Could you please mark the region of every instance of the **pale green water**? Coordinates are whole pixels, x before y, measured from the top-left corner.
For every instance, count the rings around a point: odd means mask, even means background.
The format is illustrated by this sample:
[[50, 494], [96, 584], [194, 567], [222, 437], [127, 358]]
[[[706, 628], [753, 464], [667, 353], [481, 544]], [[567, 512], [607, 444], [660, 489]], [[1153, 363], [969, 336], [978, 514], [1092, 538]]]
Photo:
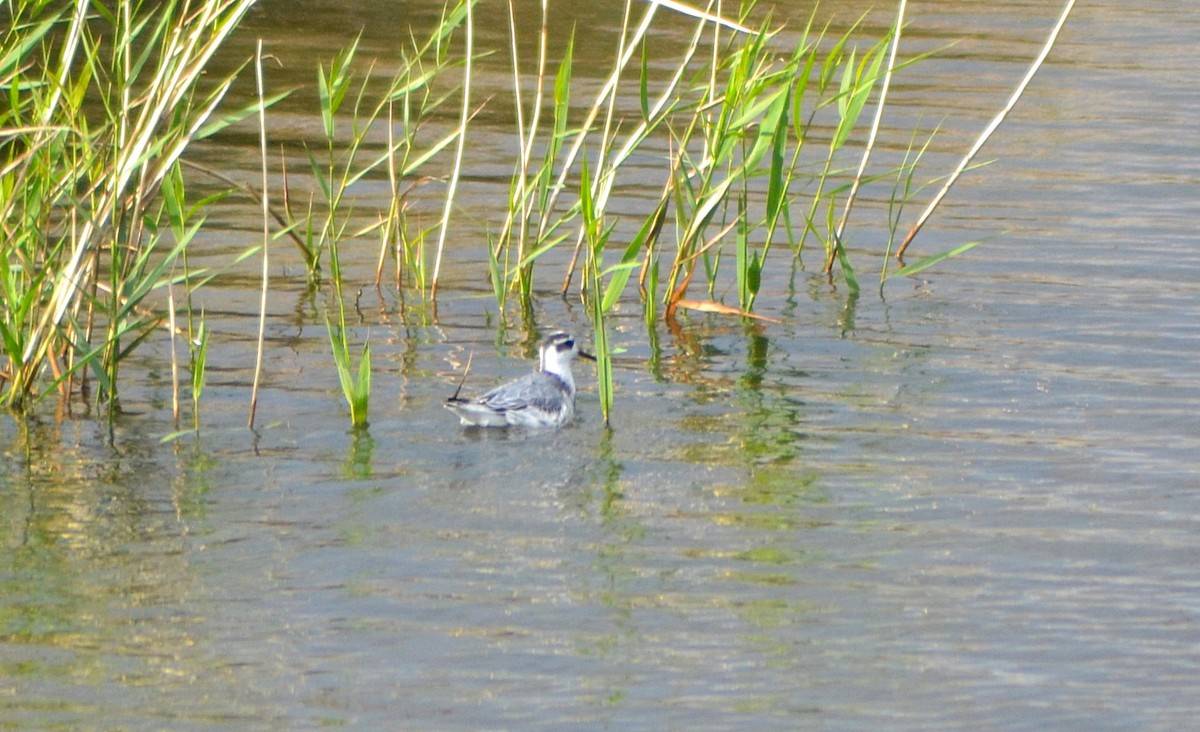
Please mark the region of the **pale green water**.
[[[1048, 66], [984, 154], [999, 161], [962, 182], [916, 246], [925, 253], [1008, 232], [926, 276], [852, 299], [824, 283], [815, 252], [799, 267], [780, 257], [759, 308], [784, 322], [757, 326], [693, 315], [680, 333], [647, 332], [632, 301], [615, 320], [618, 400], [611, 433], [604, 430], [586, 364], [578, 423], [556, 434], [507, 436], [464, 433], [441, 407], [473, 349], [471, 385], [480, 388], [528, 369], [529, 337], [517, 319], [500, 335], [478, 245], [508, 184], [507, 119], [481, 126], [477, 166], [461, 194], [465, 207], [435, 325], [424, 325], [387, 289], [361, 297], [361, 337], [370, 334], [376, 367], [370, 434], [350, 436], [323, 327], [292, 254], [283, 249], [271, 305], [267, 377], [256, 436], [244, 430], [257, 302], [253, 265], [205, 295], [214, 335], [202, 438], [159, 444], [169, 431], [169, 375], [161, 353], [145, 350], [112, 438], [90, 415], [0, 425], [0, 729], [292, 730], [297, 729], [1189, 729], [1200, 715], [1200, 416], [1200, 257], [1197, 252], [1200, 80], [1194, 44], [1200, 12], [1186, 3], [1080, 4]], [[915, 5], [910, 33], [914, 47], [965, 39], [898, 86], [892, 143], [907, 143], [906, 120], [947, 126], [927, 171], [951, 165], [1016, 83], [1059, 10], [1036, 3]], [[384, 54], [412, 8], [365, 4], [263, 7], [247, 31], [265, 33], [285, 67], [276, 83], [309, 83], [315, 58], [327, 57], [365, 23], [367, 49]], [[216, 257], [257, 237], [256, 209], [234, 203], [204, 235]], [[550, 267], [534, 317], [539, 328], [590, 329], [580, 307], [552, 296], [559, 270]], [[587, 26], [595, 55], [620, 11], [586, 3], [561, 15]], [[864, 270], [877, 269], [880, 231], [866, 212], [848, 243]], [[280, 110], [279, 137], [315, 135], [317, 119], [301, 99]], [[256, 176], [256, 141], [231, 138], [212, 157]], [[373, 267], [373, 242], [351, 266]]]

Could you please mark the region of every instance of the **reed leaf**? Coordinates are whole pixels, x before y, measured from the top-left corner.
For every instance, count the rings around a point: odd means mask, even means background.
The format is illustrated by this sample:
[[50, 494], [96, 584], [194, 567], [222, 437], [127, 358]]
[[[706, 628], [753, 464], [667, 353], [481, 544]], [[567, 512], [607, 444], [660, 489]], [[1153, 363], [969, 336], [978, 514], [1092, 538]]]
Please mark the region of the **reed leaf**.
[[976, 240], [961, 245], [952, 249], [925, 257], [918, 261], [895, 270], [888, 274], [885, 279], [915, 275], [941, 262], [969, 251], [982, 242], [982, 240]]

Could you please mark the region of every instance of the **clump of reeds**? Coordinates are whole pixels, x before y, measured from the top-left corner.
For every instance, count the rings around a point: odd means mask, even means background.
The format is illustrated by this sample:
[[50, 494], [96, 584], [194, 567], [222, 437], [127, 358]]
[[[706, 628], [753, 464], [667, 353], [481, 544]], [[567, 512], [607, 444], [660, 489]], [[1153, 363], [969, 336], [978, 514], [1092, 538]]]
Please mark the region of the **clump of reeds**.
[[[308, 150], [316, 193], [303, 213], [287, 209], [288, 229], [303, 232], [299, 244], [314, 283], [327, 263], [329, 279], [329, 299], [325, 319], [341, 388], [349, 407], [354, 428], [366, 427], [370, 392], [370, 345], [364, 342], [357, 369], [353, 365], [353, 342], [347, 321], [343, 270], [339, 251], [344, 242], [375, 236], [382, 240], [375, 279], [378, 286], [389, 251], [396, 259], [396, 285], [400, 287], [403, 272], [408, 274], [416, 291], [434, 296], [454, 186], [452, 179], [432, 269], [424, 246], [429, 230], [411, 232], [406, 219], [404, 201], [422, 165], [458, 139], [458, 161], [462, 155], [462, 126], [422, 147], [415, 142], [426, 121], [446, 99], [433, 92], [433, 83], [451, 67], [449, 37], [465, 20], [467, 25], [467, 80], [463, 87], [469, 89], [471, 17], [469, 2], [450, 8], [429, 38], [403, 52], [398, 68], [383, 91], [373, 91], [370, 69], [364, 74], [356, 73], [357, 40], [318, 69], [317, 80], [324, 137], [322, 150]], [[392, 191], [389, 208], [373, 218], [363, 216], [349, 200], [349, 190], [365, 177], [386, 175]], [[387, 143], [381, 153], [370, 146], [369, 137], [381, 124], [387, 126]]]
[[152, 294], [179, 280], [174, 266], [204, 218], [185, 198], [177, 166], [186, 147], [237, 119], [237, 112], [218, 116], [216, 110], [235, 77], [206, 77], [207, 65], [250, 7], [252, 0], [178, 1], [151, 8], [123, 2], [109, 10], [81, 0], [64, 9], [61, 4], [13, 3], [4, 6], [12, 21], [0, 39], [0, 250], [0, 283], [5, 307], [0, 310], [5, 365], [0, 370], [0, 398], [15, 408], [56, 389], [70, 394], [73, 382], [95, 378], [97, 400], [112, 403], [118, 397], [118, 371], [123, 360], [163, 322], [164, 309], [150, 307]]

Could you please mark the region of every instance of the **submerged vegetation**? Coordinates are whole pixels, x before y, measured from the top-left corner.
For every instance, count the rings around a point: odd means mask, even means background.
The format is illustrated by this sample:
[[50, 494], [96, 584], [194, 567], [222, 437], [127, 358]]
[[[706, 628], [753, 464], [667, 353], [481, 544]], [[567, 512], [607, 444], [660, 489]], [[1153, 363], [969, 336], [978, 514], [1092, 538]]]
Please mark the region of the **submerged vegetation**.
[[[264, 242], [235, 258], [263, 255], [263, 312], [269, 292], [267, 252], [271, 240], [287, 236], [301, 254], [310, 283], [323, 296], [325, 321], [339, 379], [355, 426], [365, 425], [370, 392], [370, 347], [354, 345], [346, 314], [347, 289], [338, 251], [345, 241], [378, 240], [377, 287], [390, 258], [395, 267], [394, 286], [435, 308], [448, 230], [455, 225], [455, 194], [470, 151], [472, 121], [483, 104], [472, 93], [475, 2], [450, 4], [429, 36], [406, 42], [385, 84], [359, 62], [357, 41], [315, 68], [323, 139], [306, 151], [312, 190], [303, 190], [269, 159], [265, 120], [274, 98], [259, 86], [255, 102], [239, 110], [221, 104], [238, 74], [210, 75], [211, 61], [253, 5], [252, 0], [176, 1], [154, 6], [32, 3], [0, 4], [12, 20], [0, 45], [0, 230], [3, 360], [0, 364], [0, 398], [18, 411], [48, 394], [82, 391], [114, 411], [121, 361], [160, 329], [170, 337], [177, 420], [180, 376], [175, 343], [186, 340], [193, 428], [197, 430], [210, 327], [193, 305], [194, 292], [217, 273], [189, 268], [188, 249], [219, 196], [197, 197], [188, 190], [182, 162], [189, 145], [257, 113], [262, 142], [262, 187], [233, 186], [263, 203]], [[887, 215], [890, 255], [904, 207], [919, 191], [914, 171], [928, 142], [915, 141], [900, 166], [872, 173], [871, 155], [892, 74], [915, 59], [896, 62], [906, 4], [900, 2], [890, 34], [863, 42], [857, 26], [838, 38], [811, 26], [785, 34], [768, 19], [751, 28], [749, 3], [732, 19], [674, 2], [627, 0], [612, 68], [586, 100], [576, 86], [573, 42], [555, 59], [548, 46], [548, 3], [543, 0], [535, 58], [521, 58], [518, 23], [510, 3], [508, 15], [517, 147], [505, 213], [481, 252], [500, 312], [515, 304], [526, 312], [550, 252], [566, 267], [548, 274], [584, 299], [593, 328], [604, 417], [613, 406], [612, 369], [606, 318], [620, 301], [640, 303], [649, 324], [663, 317], [671, 327], [688, 310], [755, 319], [767, 267], [818, 245], [826, 273], [855, 293], [861, 285], [842, 238], [861, 182], [883, 178], [895, 180]], [[657, 13], [681, 12], [695, 20], [695, 31], [680, 56], [664, 64], [647, 38]], [[614, 192], [633, 175], [645, 186], [647, 158], [660, 161], [661, 193], [639, 213], [613, 211]], [[409, 200], [435, 162], [445, 171], [440, 219], [424, 226], [408, 218]], [[384, 210], [366, 211], [350, 193], [363, 180], [386, 181], [391, 194]], [[911, 273], [971, 248], [967, 244], [889, 273], [885, 261], [879, 280]], [[424, 131], [452, 116], [456, 124], [426, 141]], [[862, 157], [853, 172], [843, 161], [853, 140]], [[267, 179], [282, 174], [285, 189], [268, 198]], [[864, 112], [876, 112], [863, 144]], [[899, 248], [908, 245], [937, 200]]]

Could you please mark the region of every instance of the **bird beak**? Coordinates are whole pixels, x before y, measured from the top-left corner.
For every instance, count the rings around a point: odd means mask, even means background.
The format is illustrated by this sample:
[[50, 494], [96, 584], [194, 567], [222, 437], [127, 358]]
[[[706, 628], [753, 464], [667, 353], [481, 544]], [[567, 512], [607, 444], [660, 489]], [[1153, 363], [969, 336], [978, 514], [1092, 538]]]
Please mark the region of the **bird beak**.
[[594, 355], [581, 350], [578, 353], [579, 356], [585, 359], [595, 362], [597, 359]]

